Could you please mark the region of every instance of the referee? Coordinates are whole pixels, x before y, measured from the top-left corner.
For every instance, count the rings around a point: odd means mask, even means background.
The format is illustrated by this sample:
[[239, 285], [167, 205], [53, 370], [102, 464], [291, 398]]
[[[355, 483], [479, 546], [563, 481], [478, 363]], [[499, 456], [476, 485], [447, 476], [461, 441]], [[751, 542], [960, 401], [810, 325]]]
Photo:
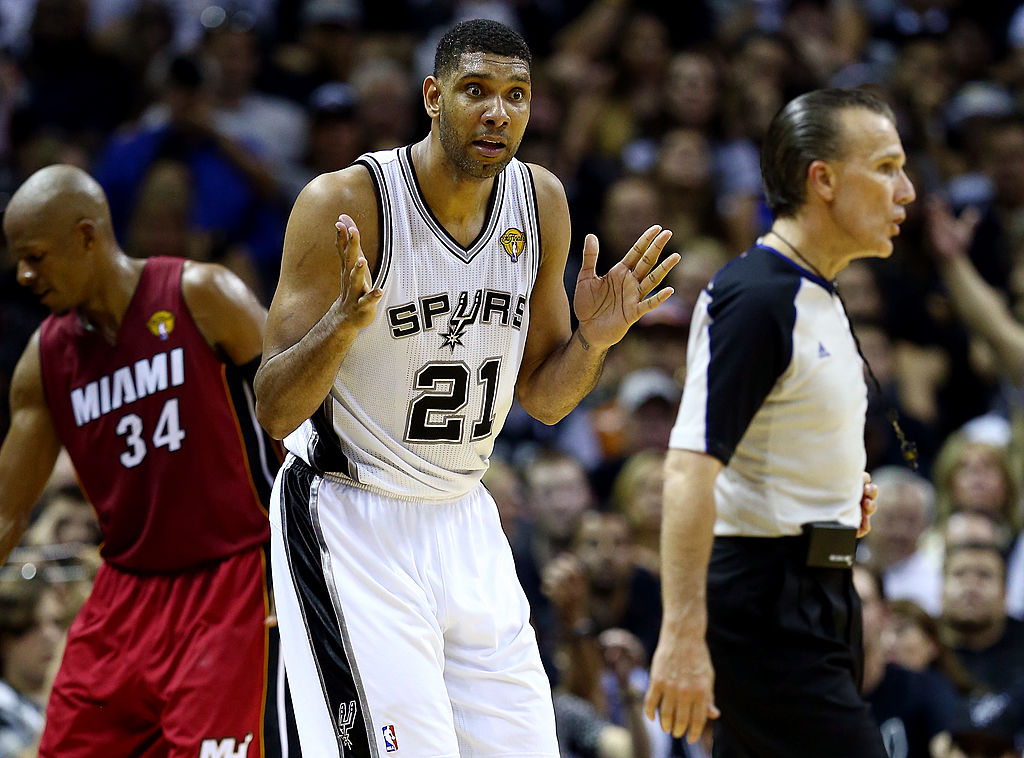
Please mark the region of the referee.
[[886, 758], [879, 733], [858, 691], [862, 665], [860, 606], [850, 577], [856, 538], [866, 532], [876, 490], [865, 475], [864, 423], [867, 402], [862, 360], [833, 279], [853, 258], [888, 256], [915, 191], [904, 170], [905, 156], [889, 106], [862, 89], [810, 91], [788, 103], [772, 120], [763, 143], [761, 165], [768, 204], [775, 218], [771, 231], [717, 273], [696, 304], [687, 354], [687, 380], [667, 459], [662, 542], [664, 617], [645, 704], [646, 714], [675, 735], [698, 739], [708, 719], [716, 719], [715, 758]]

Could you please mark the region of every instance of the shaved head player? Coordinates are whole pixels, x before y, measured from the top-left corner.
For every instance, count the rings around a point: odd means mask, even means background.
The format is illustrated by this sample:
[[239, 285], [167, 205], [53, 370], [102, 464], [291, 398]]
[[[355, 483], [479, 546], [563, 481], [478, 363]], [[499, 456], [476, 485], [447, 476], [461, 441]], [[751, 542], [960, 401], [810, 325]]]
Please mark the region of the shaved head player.
[[[0, 451], [0, 561], [18, 542], [62, 446], [67, 449], [84, 492], [96, 511], [103, 536], [102, 559], [91, 594], [71, 627], [62, 663], [50, 696], [39, 755], [45, 758], [139, 756], [278, 755], [276, 662], [272, 650], [265, 546], [269, 536], [265, 507], [279, 460], [272, 442], [255, 423], [250, 381], [260, 358], [265, 312], [245, 286], [223, 267], [168, 258], [131, 259], [122, 252], [114, 236], [104, 191], [90, 175], [72, 166], [54, 164], [31, 175], [11, 198], [2, 221], [9, 248], [17, 260], [18, 280], [53, 311], [31, 339], [17, 366], [11, 385], [11, 427]], [[264, 701], [271, 724], [264, 730]]]

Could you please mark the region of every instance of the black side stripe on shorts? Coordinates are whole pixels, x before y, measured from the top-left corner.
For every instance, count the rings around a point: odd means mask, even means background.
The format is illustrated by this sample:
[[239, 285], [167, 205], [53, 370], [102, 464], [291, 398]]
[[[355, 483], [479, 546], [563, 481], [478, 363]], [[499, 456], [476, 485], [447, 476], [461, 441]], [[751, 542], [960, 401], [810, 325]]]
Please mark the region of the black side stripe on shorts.
[[334, 583], [329, 554], [319, 526], [317, 490], [321, 478], [303, 462], [293, 458], [286, 467], [282, 480], [282, 528], [288, 563], [311, 649], [338, 744], [338, 755], [347, 758], [378, 758], [378, 751], [367, 713], [366, 700], [358, 670], [350, 653], [351, 647]]

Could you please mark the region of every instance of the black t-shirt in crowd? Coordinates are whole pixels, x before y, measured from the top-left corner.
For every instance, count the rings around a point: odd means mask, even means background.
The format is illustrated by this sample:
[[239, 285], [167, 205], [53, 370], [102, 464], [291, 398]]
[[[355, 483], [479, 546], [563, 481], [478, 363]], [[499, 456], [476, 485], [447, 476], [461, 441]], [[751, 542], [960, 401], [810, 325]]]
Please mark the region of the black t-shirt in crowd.
[[889, 758], [929, 758], [929, 742], [936, 734], [948, 728], [956, 706], [957, 697], [951, 683], [937, 672], [914, 672], [893, 664], [888, 664], [882, 680], [876, 689], [865, 697], [879, 726]]

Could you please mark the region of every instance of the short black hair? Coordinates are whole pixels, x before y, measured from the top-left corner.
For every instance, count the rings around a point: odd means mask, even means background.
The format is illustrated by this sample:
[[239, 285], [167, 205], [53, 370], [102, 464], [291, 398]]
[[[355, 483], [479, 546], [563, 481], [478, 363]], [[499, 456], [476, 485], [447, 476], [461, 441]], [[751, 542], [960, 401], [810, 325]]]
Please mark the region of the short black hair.
[[954, 556], [964, 552], [981, 552], [996, 556], [999, 560], [1003, 570], [1001, 575], [1005, 587], [1006, 581], [1007, 555], [996, 545], [988, 542], [970, 541], [946, 546], [944, 556], [943, 574], [947, 572], [950, 561]]
[[814, 160], [833, 160], [842, 156], [841, 126], [837, 113], [847, 108], [864, 108], [884, 116], [895, 124], [896, 119], [890, 107], [881, 99], [867, 90], [858, 88], [834, 88], [811, 91], [796, 97], [780, 109], [773, 118], [764, 137], [761, 153], [761, 168], [767, 204], [775, 217], [793, 217], [806, 200], [806, 180], [808, 167]]
[[532, 54], [524, 38], [517, 32], [498, 22], [487, 19], [474, 19], [459, 23], [444, 35], [436, 47], [433, 75], [440, 80], [456, 70], [463, 54], [473, 52], [485, 52], [505, 57], [516, 58], [525, 62], [529, 68], [532, 63]]

